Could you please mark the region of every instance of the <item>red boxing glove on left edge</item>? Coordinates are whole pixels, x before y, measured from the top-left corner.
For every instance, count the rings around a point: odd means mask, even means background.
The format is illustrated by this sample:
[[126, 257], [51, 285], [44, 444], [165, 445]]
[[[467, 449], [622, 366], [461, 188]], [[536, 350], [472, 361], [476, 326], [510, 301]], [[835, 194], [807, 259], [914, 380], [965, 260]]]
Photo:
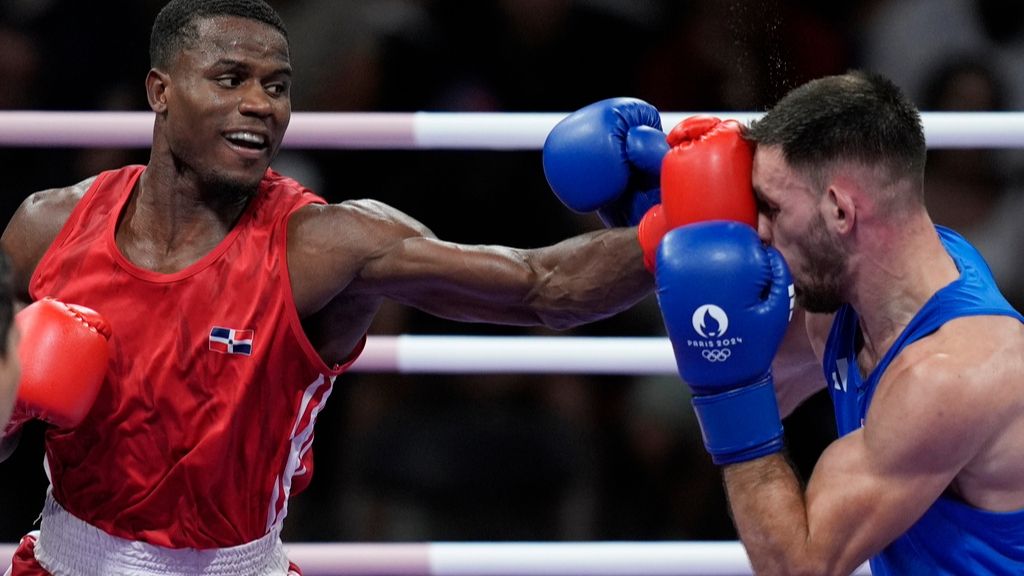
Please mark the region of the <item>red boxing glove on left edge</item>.
[[21, 375], [16, 405], [10, 421], [3, 431], [3, 436], [15, 434], [27, 420], [38, 418], [60, 428], [70, 428], [79, 424], [90, 410], [105, 378], [109, 355], [110, 326], [96, 311], [79, 305], [67, 304], [52, 298], [45, 298], [30, 304], [14, 317], [21, 336], [18, 355], [21, 366]]

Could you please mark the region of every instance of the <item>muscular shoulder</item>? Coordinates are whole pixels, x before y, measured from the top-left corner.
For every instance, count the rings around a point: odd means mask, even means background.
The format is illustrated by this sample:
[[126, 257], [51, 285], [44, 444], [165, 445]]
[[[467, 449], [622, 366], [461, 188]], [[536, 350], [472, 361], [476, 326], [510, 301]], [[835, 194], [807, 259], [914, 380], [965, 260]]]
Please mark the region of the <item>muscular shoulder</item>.
[[433, 237], [432, 232], [423, 225], [395, 208], [374, 200], [351, 200], [339, 204], [323, 205], [312, 205], [302, 208], [293, 215], [289, 223], [289, 255], [311, 258], [321, 262], [361, 261], [387, 249], [392, 244], [410, 237]]
[[96, 177], [92, 177], [73, 186], [46, 190], [32, 194], [23, 201], [5, 228], [0, 244], [11, 260], [14, 272], [15, 288], [22, 297], [27, 297], [28, 284], [37, 264], [60, 231], [77, 204], [88, 190]]
[[1024, 492], [1021, 488], [1024, 471], [1019, 455], [1024, 442], [1024, 380], [1019, 376], [1024, 370], [1024, 326], [1014, 318], [1002, 316], [975, 316], [951, 321], [935, 333], [904, 350], [886, 373], [872, 401], [864, 431], [864, 437], [871, 450], [897, 469], [910, 469], [915, 473], [933, 474], [942, 482], [941, 488], [949, 485], [965, 500], [975, 506], [991, 510], [1017, 510], [1024, 504]]
[[360, 275], [367, 264], [391, 252], [406, 239], [420, 237], [435, 237], [429, 229], [411, 217], [394, 208], [376, 200], [361, 199], [328, 205], [311, 205], [298, 210], [289, 220], [288, 243], [289, 268], [300, 310], [313, 311], [319, 309]]
[[983, 385], [991, 382], [993, 386], [1003, 378], [1017, 373], [1024, 361], [1024, 324], [1011, 316], [964, 316], [950, 321], [933, 334], [907, 347], [900, 355], [900, 363], [919, 377], [938, 377], [943, 382], [950, 377]]
[[347, 200], [339, 204], [319, 205], [309, 205], [298, 211], [293, 217], [293, 230], [300, 234], [308, 231], [319, 232], [319, 227], [328, 227], [337, 231], [340, 226], [358, 233], [370, 231], [385, 232], [389, 236], [432, 235], [424, 225], [395, 208], [374, 199]]
[[950, 321], [933, 334], [914, 343], [902, 351], [887, 370], [872, 402], [872, 412], [877, 405], [890, 417], [919, 425], [929, 430], [958, 435], [969, 443], [973, 439], [979, 442], [1024, 409], [1024, 381], [1019, 376], [1024, 368], [1024, 325], [1014, 318], [999, 316], [972, 316]]
[[956, 319], [943, 326], [936, 334], [937, 340], [936, 344], [942, 347], [941, 357], [949, 372], [956, 375], [971, 386], [971, 390], [991, 399], [993, 414], [1008, 411], [1018, 415], [1024, 407], [1024, 380], [1020, 376], [1024, 371], [1024, 324], [1015, 318], [1007, 316], [974, 316]]

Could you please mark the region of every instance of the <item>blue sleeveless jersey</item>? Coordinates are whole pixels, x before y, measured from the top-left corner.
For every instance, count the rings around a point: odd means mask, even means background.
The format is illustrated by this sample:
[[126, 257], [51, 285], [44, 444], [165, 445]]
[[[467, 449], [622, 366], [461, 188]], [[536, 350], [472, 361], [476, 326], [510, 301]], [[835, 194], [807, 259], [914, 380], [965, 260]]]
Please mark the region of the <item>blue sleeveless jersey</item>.
[[[845, 435], [861, 427], [877, 385], [889, 364], [906, 346], [934, 332], [946, 322], [959, 317], [977, 315], [1004, 315], [1024, 320], [999, 291], [988, 267], [979, 253], [963, 238], [951, 230], [937, 226], [938, 235], [960, 271], [960, 278], [934, 294], [903, 331], [879, 364], [866, 379], [862, 379], [856, 361], [856, 341], [859, 331], [859, 320], [853, 308], [846, 304], [837, 312], [825, 349], [823, 368], [835, 411], [839, 435]], [[974, 508], [951, 494], [941, 496], [912, 527], [870, 561], [873, 575], [1024, 575], [1024, 509], [1006, 513], [995, 513]]]

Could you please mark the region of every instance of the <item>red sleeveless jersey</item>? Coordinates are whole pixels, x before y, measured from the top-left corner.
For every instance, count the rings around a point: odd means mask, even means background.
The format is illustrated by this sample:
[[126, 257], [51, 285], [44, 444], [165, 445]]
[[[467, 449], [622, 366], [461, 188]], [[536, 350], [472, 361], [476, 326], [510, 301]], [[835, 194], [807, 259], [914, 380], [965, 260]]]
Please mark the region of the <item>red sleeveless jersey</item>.
[[131, 166], [98, 175], [36, 268], [29, 287], [33, 299], [51, 296], [96, 309], [112, 326], [112, 353], [106, 380], [89, 415], [80, 426], [70, 431], [48, 430], [46, 450], [55, 500], [73, 515], [113, 535], [167, 547], [210, 548], [234, 546], [260, 538], [285, 518], [288, 497], [306, 487], [312, 473], [313, 426], [338, 374], [349, 365], [329, 367], [322, 361], [304, 334], [293, 300], [286, 256], [287, 219], [297, 208], [324, 201], [294, 181], [268, 170], [255, 197], [229, 235], [207, 255], [178, 273], [160, 274], [132, 265], [115, 245], [116, 224], [144, 167]]

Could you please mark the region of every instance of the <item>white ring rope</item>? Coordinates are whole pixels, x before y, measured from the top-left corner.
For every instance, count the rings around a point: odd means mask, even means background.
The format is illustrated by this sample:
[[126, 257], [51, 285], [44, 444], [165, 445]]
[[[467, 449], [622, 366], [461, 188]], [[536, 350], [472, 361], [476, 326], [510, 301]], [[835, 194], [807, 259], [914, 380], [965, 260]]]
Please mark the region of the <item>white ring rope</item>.
[[[468, 150], [539, 150], [552, 126], [567, 115], [563, 113], [451, 113], [429, 112], [401, 113], [326, 113], [294, 112], [284, 143], [287, 147], [313, 149], [445, 149]], [[145, 148], [151, 145], [154, 114], [148, 112], [68, 112], [0, 111], [0, 147], [104, 147]], [[922, 112], [928, 146], [933, 148], [1024, 148], [1024, 112]], [[663, 125], [667, 131], [685, 117], [698, 112], [669, 112], [662, 114]], [[754, 112], [708, 112], [722, 118], [732, 118], [746, 122], [761, 115]]]
[[[305, 576], [343, 575], [348, 576], [690, 576], [739, 576], [753, 573], [745, 551], [739, 542], [590, 542], [584, 543], [474, 542], [470, 543], [355, 544], [284, 544], [289, 558], [301, 568]], [[0, 545], [0, 569], [14, 553], [14, 545]], [[853, 573], [858, 576], [870, 575], [866, 564]]]
[[647, 375], [676, 375], [677, 369], [671, 345], [666, 337], [601, 337], [527, 336], [495, 337], [402, 335], [398, 336], [369, 336], [363, 353], [352, 366], [352, 371], [369, 372], [390, 372], [418, 374], [544, 373]]

